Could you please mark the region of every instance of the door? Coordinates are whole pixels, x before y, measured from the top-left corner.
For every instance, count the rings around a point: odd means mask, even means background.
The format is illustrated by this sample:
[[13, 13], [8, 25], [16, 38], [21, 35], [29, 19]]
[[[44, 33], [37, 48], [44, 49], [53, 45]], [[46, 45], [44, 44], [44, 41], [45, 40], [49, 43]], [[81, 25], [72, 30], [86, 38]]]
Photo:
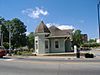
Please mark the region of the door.
[[66, 39], [65, 42], [65, 52], [70, 52], [71, 50], [71, 43], [70, 39]]

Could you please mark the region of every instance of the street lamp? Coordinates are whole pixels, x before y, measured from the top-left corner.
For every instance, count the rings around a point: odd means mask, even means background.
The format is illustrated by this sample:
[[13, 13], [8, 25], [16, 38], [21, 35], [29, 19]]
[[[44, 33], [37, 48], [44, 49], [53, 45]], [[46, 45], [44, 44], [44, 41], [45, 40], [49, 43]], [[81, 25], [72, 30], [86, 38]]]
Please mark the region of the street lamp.
[[100, 0], [99, 3], [97, 5], [98, 16], [98, 20], [99, 30], [99, 44], [100, 42], [100, 14], [99, 16], [100, 10]]

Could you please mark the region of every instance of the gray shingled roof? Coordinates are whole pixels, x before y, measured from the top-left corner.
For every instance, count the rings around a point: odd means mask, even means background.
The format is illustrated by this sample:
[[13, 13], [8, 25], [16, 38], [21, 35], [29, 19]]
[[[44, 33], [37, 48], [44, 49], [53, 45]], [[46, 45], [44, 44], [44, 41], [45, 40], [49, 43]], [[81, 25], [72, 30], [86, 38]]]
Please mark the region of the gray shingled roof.
[[71, 29], [65, 30], [61, 30], [58, 28], [54, 26], [51, 26], [49, 29], [51, 33], [50, 36], [50, 37], [55, 36], [61, 36], [59, 37], [63, 36], [66, 36], [71, 34], [73, 30]]
[[35, 33], [50, 33], [49, 29], [48, 28], [44, 23], [42, 20], [41, 22], [37, 28], [36, 27]]
[[52, 26], [48, 28], [44, 23], [42, 20], [41, 22], [37, 28], [36, 29], [35, 33], [50, 33], [49, 37], [65, 37], [71, 35], [71, 34], [73, 30], [71, 29], [65, 30], [61, 30], [55, 26]]

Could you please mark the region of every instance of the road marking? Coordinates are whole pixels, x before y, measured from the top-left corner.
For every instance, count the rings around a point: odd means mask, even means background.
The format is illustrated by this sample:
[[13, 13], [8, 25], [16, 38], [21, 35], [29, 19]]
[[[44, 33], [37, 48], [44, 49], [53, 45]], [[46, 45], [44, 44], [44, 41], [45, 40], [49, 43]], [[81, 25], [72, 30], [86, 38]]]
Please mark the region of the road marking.
[[15, 59], [13, 59], [6, 59], [3, 61], [11, 61]]
[[15, 59], [2, 59], [4, 58], [0, 59], [0, 60], [5, 61], [11, 61]]

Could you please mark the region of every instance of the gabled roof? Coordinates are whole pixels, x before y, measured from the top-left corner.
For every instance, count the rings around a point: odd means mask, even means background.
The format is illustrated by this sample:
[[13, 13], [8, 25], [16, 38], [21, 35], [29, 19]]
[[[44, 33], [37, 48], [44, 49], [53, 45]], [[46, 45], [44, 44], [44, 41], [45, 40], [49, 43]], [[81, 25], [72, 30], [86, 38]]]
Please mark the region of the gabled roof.
[[54, 31], [60, 31], [60, 29], [53, 25], [50, 27], [49, 26], [49, 30]]
[[37, 28], [36, 27], [35, 33], [50, 33], [49, 37], [48, 35], [49, 39], [51, 37], [64, 37], [72, 35], [73, 29], [62, 30], [53, 25], [54, 26], [49, 27], [49, 28], [45, 25], [43, 21], [41, 21]]
[[49, 29], [48, 28], [44, 23], [42, 20], [37, 28], [36, 27], [35, 33], [50, 33]]
[[73, 30], [71, 29], [65, 30], [61, 30], [55, 26], [51, 26], [49, 29], [51, 33], [50, 36], [51, 37], [58, 36], [56, 37], [61, 36], [59, 37], [63, 36], [66, 36], [71, 35], [71, 34]]
[[49, 29], [51, 33], [50, 36], [55, 36], [60, 34], [58, 33], [62, 31], [61, 30], [55, 26], [51, 26]]

